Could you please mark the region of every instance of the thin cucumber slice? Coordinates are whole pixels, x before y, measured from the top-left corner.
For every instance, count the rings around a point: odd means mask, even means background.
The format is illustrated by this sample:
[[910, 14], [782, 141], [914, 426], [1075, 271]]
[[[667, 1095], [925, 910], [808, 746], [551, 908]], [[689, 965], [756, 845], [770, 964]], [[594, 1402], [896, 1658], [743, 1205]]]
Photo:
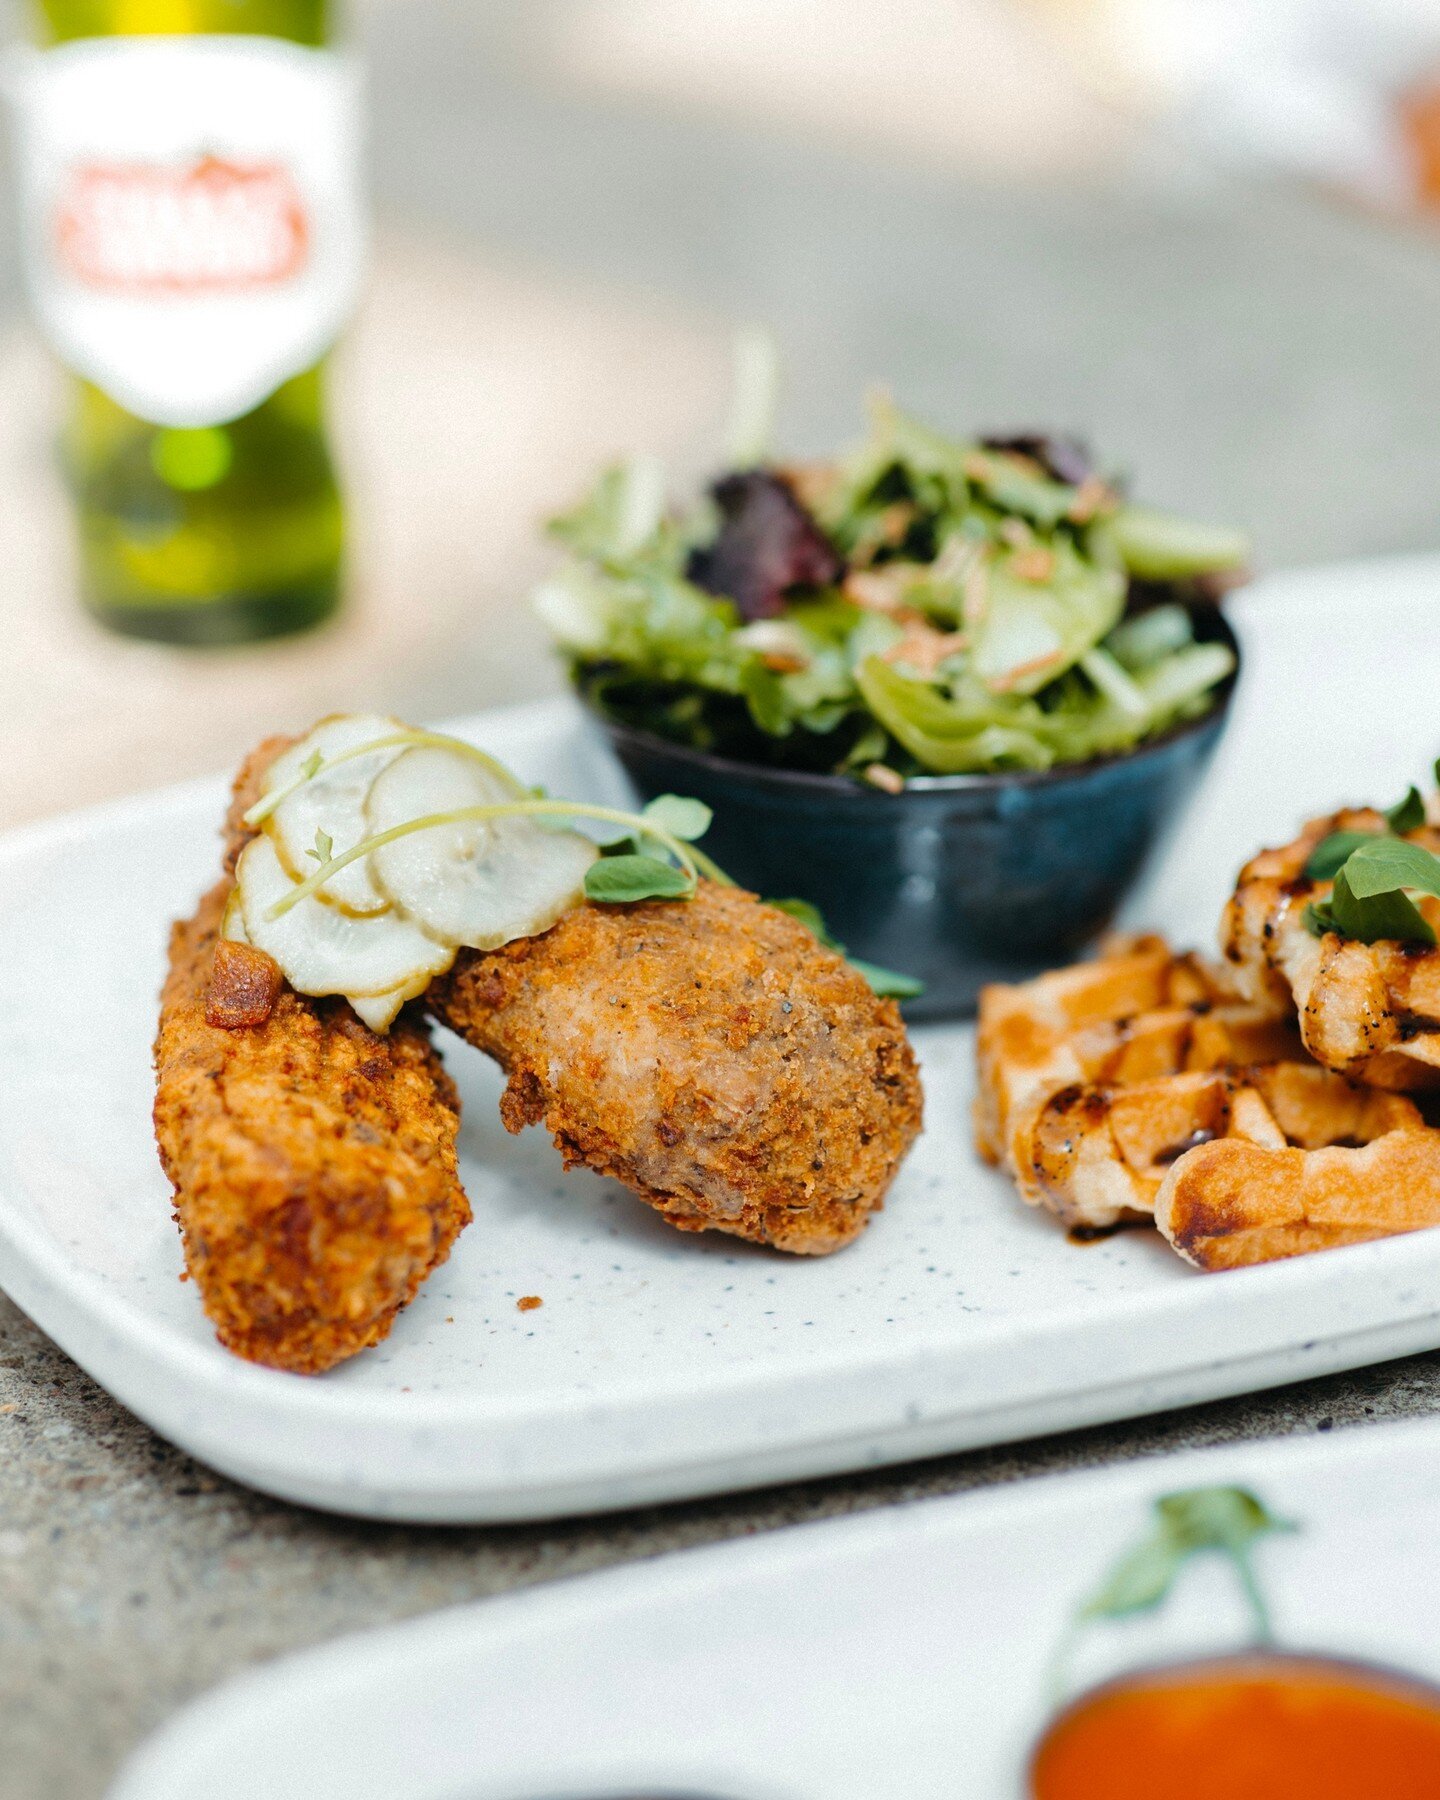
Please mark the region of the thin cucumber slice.
[[453, 962], [454, 948], [436, 942], [410, 920], [392, 911], [356, 918], [312, 896], [300, 901], [277, 918], [268, 917], [272, 906], [289, 895], [296, 885], [283, 865], [269, 836], [261, 833], [247, 845], [238, 862], [236, 874], [245, 931], [250, 942], [273, 957], [294, 990], [313, 996], [341, 994], [351, 999], [389, 996], [403, 988], [416, 993]]
[[[429, 827], [375, 848], [368, 858], [376, 883], [398, 910], [446, 944], [486, 949], [545, 931], [583, 898], [585, 872], [599, 854], [593, 842], [575, 830], [555, 829], [523, 817]], [[474, 806], [509, 802], [514, 798], [484, 768], [446, 749], [422, 747], [408, 750], [375, 778], [365, 807], [371, 832], [381, 833], [414, 819]]]
[[[384, 715], [334, 715], [320, 722], [305, 738], [272, 762], [261, 787], [264, 797], [299, 783], [263, 822], [286, 871], [297, 881], [314, 871], [316, 838], [328, 838], [336, 855], [352, 847], [366, 834], [365, 799], [373, 780], [402, 752], [396, 746], [325, 766], [345, 753], [406, 730], [402, 722]], [[330, 907], [361, 916], [385, 912], [389, 902], [374, 882], [367, 858], [362, 858], [338, 872], [322, 893]], [[302, 779], [306, 768], [317, 754], [324, 760], [318, 773], [308, 780]]]

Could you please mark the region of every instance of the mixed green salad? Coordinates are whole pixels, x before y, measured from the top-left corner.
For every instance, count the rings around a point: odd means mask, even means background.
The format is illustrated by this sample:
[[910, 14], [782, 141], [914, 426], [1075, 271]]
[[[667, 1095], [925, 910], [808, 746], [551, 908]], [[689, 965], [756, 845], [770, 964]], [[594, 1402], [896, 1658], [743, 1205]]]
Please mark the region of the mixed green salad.
[[1196, 621], [1242, 575], [1248, 551], [1244, 537], [1132, 504], [1074, 440], [1056, 437], [950, 439], [880, 400], [864, 442], [834, 463], [782, 466], [742, 444], [731, 469], [689, 508], [669, 508], [659, 468], [642, 458], [606, 470], [585, 500], [550, 525], [568, 557], [537, 594], [537, 606], [568, 659], [577, 688], [605, 715], [691, 747], [786, 768], [853, 773], [892, 788], [913, 775], [1036, 769], [1121, 751], [1207, 710], [1235, 663], [1230, 647], [1197, 634]]

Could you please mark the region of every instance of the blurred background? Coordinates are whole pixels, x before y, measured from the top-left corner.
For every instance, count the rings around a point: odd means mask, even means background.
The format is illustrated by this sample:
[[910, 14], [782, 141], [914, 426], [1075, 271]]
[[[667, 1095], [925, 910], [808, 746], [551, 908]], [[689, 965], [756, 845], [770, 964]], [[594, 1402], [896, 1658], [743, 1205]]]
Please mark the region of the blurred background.
[[[736, 325], [761, 321], [777, 334], [787, 374], [780, 431], [786, 448], [815, 452], [856, 431], [865, 387], [883, 381], [905, 405], [949, 428], [1055, 426], [1083, 432], [1156, 503], [1250, 527], [1261, 567], [1440, 545], [1440, 0], [682, 0], [359, 0], [350, 23], [369, 60], [369, 162], [378, 231], [366, 296], [333, 367], [334, 413], [354, 545], [344, 613], [308, 637], [238, 652], [182, 651], [108, 636], [78, 608], [69, 510], [54, 456], [62, 386], [21, 305], [10, 171], [0, 186], [0, 824], [231, 763], [256, 737], [341, 706], [437, 717], [556, 690], [559, 676], [524, 598], [547, 559], [537, 522], [576, 491], [600, 459], [641, 446], [666, 456], [678, 480], [703, 476], [717, 451]], [[1316, 663], [1345, 656], [1344, 644], [1320, 643]]]

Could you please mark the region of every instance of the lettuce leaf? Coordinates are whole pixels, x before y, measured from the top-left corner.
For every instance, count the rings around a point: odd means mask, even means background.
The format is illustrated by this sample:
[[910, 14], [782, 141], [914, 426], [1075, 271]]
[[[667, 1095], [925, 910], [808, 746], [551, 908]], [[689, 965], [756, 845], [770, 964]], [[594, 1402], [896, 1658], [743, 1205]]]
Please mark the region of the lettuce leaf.
[[569, 553], [534, 600], [591, 699], [618, 718], [703, 749], [799, 768], [850, 770], [881, 761], [902, 775], [1046, 767], [1123, 750], [1205, 709], [1235, 663], [1227, 646], [1196, 642], [1187, 607], [1163, 602], [1126, 617], [1131, 579], [1163, 585], [1234, 567], [1246, 552], [1243, 538], [1131, 505], [1093, 476], [1073, 486], [1016, 441], [949, 438], [881, 401], [866, 440], [846, 459], [817, 469], [775, 473], [845, 561], [838, 585], [787, 594], [777, 617], [746, 623], [730, 597], [705, 591], [691, 579], [720, 526], [713, 501], [667, 513], [655, 467], [638, 458], [603, 472], [592, 491], [550, 528]]

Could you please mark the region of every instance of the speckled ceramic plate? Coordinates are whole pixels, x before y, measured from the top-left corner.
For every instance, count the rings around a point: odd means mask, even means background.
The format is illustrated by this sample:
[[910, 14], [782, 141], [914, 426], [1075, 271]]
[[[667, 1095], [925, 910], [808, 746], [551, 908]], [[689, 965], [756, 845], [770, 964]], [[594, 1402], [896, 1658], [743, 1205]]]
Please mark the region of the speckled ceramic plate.
[[[1202, 1400], [1440, 1345], [1440, 1235], [1426, 1234], [1241, 1273], [1205, 1278], [1143, 1234], [1078, 1248], [977, 1161], [970, 1146], [971, 1032], [958, 1026], [917, 1031], [927, 1090], [927, 1131], [865, 1239], [831, 1259], [794, 1261], [721, 1239], [677, 1235], [622, 1189], [582, 1173], [566, 1176], [543, 1133], [508, 1138], [497, 1119], [498, 1075], [471, 1050], [446, 1046], [465, 1099], [464, 1176], [477, 1220], [385, 1344], [323, 1379], [305, 1380], [247, 1366], [218, 1348], [189, 1285], [150, 1133], [152, 1035], [166, 924], [213, 878], [223, 784], [207, 781], [25, 829], [0, 843], [0, 1283], [84, 1368], [161, 1433], [228, 1475], [280, 1496], [365, 1516], [460, 1521], [534, 1517], [621, 1506], [890, 1462]], [[1248, 662], [1234, 721], [1203, 789], [1131, 915], [1183, 941], [1208, 942], [1236, 866], [1259, 843], [1286, 839], [1299, 818], [1343, 799], [1398, 795], [1440, 749], [1440, 561], [1323, 570], [1263, 583], [1236, 610]], [[470, 719], [464, 729], [551, 790], [606, 795], [619, 778], [566, 702]]]
[[[621, 1796], [724, 1796], [726, 1800], [1020, 1800], [1027, 1753], [1051, 1706], [1052, 1659], [1071, 1610], [1123, 1549], [1147, 1531], [1150, 1502], [1161, 1492], [1212, 1482], [1247, 1484], [1299, 1531], [1261, 1544], [1256, 1560], [1282, 1646], [1367, 1659], [1439, 1679], [1440, 1533], [1433, 1498], [1440, 1475], [1440, 1425], [1428, 1421], [1288, 1444], [1226, 1448], [898, 1508], [697, 1551], [459, 1608], [282, 1660], [199, 1701], [140, 1752], [109, 1797], [121, 1800], [617, 1800]], [[1190, 1567], [1162, 1614], [1096, 1629], [1068, 1657], [1068, 1692], [1131, 1666], [1240, 1648], [1249, 1623], [1227, 1568], [1211, 1560]]]

